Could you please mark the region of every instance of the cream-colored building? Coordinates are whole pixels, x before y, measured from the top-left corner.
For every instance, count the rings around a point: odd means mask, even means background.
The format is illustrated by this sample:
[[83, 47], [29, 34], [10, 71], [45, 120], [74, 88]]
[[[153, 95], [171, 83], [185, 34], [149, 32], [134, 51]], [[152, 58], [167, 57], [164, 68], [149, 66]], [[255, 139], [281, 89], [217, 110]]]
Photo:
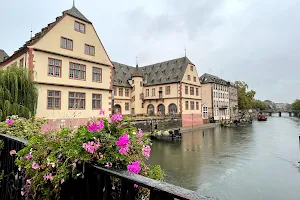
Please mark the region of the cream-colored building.
[[216, 120], [226, 120], [230, 119], [229, 98], [229, 85], [230, 83], [216, 76], [205, 73], [199, 78], [202, 86], [202, 100], [203, 112], [205, 112], [204, 116], [209, 118], [213, 117]]
[[56, 127], [58, 121], [64, 119], [66, 124], [69, 123], [73, 125], [84, 123], [89, 118], [93, 116], [98, 116], [100, 108], [106, 109], [108, 115], [111, 108], [112, 80], [111, 78], [113, 66], [103, 46], [93, 25], [74, 5], [72, 8], [63, 12], [54, 22], [50, 23], [26, 43], [11, 56], [3, 61], [0, 66], [5, 68], [15, 64], [32, 70], [32, 75], [38, 87], [39, 93], [37, 111], [36, 116], [50, 119], [54, 119], [52, 125]]
[[116, 112], [121, 112], [122, 114], [147, 115], [170, 115], [181, 114], [183, 122], [183, 127], [195, 126], [203, 123], [202, 119], [201, 98], [201, 84], [200, 84], [196, 67], [187, 57], [180, 58], [142, 67], [134, 67], [118, 63], [113, 61], [114, 69], [113, 77], [114, 95], [114, 107]]

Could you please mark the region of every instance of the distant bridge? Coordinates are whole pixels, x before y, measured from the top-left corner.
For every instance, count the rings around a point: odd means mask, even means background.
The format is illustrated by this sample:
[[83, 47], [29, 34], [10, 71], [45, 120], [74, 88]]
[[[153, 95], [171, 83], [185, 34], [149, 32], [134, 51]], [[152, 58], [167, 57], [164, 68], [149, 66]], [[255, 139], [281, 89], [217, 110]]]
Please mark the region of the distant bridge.
[[283, 112], [284, 113], [289, 113], [289, 115], [290, 117], [299, 115], [300, 114], [300, 110], [262, 110], [264, 111], [260, 111], [260, 113], [269, 114], [269, 116], [272, 116], [273, 113], [278, 113], [280, 118]]

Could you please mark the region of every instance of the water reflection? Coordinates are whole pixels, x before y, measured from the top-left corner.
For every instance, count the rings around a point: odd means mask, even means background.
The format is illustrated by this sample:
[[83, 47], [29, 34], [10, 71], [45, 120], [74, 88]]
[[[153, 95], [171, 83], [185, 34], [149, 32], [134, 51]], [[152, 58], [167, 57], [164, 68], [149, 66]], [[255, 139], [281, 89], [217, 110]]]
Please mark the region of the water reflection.
[[[207, 195], [217, 197], [221, 199], [294, 199], [300, 197], [298, 190], [300, 183], [300, 176], [297, 162], [300, 160], [299, 155], [299, 146], [298, 135], [300, 132], [300, 120], [283, 115], [283, 117], [269, 117], [267, 122], [254, 122], [251, 126], [239, 128], [218, 128], [202, 130], [183, 134], [182, 141], [167, 142], [165, 141], [154, 141], [152, 149], [150, 163], [155, 164], [160, 164], [167, 174], [166, 181]], [[285, 198], [288, 196], [292, 198]]]

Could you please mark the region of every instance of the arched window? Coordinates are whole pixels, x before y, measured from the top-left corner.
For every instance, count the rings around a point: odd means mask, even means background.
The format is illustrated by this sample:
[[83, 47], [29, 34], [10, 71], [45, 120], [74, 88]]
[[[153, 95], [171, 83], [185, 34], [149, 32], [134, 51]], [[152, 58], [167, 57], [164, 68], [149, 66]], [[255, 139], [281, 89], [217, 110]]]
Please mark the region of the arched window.
[[203, 119], [207, 119], [208, 117], [208, 107], [204, 104], [202, 107], [202, 117]]
[[147, 114], [150, 115], [154, 115], [154, 106], [151, 104], [149, 104], [147, 108]]
[[165, 115], [165, 106], [163, 104], [159, 104], [161, 105], [158, 105], [157, 109], [158, 111], [158, 115]]
[[177, 112], [177, 106], [176, 105], [172, 103], [172, 105], [171, 103], [168, 108], [168, 112], [171, 116], [171, 114], [176, 114]]
[[121, 111], [121, 106], [118, 104], [117, 103], [114, 107], [114, 113], [121, 113], [122, 109]]

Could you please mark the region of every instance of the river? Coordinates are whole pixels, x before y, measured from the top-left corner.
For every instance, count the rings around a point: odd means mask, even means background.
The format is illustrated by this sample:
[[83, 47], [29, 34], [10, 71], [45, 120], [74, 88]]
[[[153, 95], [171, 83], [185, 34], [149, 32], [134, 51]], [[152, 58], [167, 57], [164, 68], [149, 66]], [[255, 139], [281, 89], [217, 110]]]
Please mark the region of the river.
[[182, 141], [167, 142], [163, 141], [153, 141], [150, 162], [152, 164], [160, 164], [164, 170], [166, 176], [165, 181], [197, 192], [204, 195], [218, 198], [220, 200], [252, 200], [256, 199], [277, 200], [300, 200], [300, 169], [297, 162], [300, 161], [299, 141], [300, 127], [300, 119], [289, 117], [283, 113], [282, 117], [268, 117], [268, 121], [264, 122], [253, 121], [253, 124], [246, 127], [234, 128], [223, 128], [219, 127], [210, 129], [200, 130], [183, 134]]

